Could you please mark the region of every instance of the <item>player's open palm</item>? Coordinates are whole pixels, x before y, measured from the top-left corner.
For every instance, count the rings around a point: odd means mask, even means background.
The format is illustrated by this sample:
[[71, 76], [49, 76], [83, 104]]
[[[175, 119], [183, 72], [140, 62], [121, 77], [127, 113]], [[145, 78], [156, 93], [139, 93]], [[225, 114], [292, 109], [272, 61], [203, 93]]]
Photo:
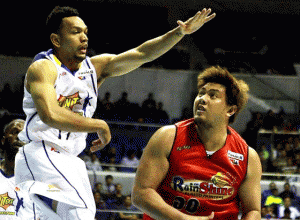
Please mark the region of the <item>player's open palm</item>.
[[208, 10], [204, 8], [202, 11], [198, 11], [195, 16], [191, 17], [191, 18], [184, 22], [180, 21], [181, 20], [177, 21], [177, 22], [180, 27], [182, 34], [191, 34], [198, 30], [199, 29], [206, 23], [211, 20], [217, 15], [214, 13], [210, 15], [211, 11], [211, 9], [208, 9]]

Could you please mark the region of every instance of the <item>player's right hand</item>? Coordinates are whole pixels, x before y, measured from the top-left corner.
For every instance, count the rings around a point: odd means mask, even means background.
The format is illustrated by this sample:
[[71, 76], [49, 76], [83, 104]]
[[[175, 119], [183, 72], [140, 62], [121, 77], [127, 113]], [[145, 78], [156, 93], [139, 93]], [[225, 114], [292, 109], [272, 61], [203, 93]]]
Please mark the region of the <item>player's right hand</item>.
[[[102, 149], [111, 141], [111, 135], [109, 127], [107, 126], [106, 128], [98, 131], [97, 134], [99, 138], [100, 139], [94, 140], [92, 143], [92, 147], [91, 145], [90, 150], [92, 153]], [[107, 125], [106, 122], [105, 124]]]

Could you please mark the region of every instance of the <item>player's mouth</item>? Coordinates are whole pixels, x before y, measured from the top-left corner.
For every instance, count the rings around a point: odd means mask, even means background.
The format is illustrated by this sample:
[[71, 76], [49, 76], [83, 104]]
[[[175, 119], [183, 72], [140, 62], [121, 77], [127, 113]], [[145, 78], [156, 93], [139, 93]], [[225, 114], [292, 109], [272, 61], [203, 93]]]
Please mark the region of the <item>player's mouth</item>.
[[88, 45], [87, 44], [80, 47], [79, 48], [80, 52], [84, 54], [88, 53], [87, 52], [87, 49]]
[[206, 109], [201, 105], [200, 104], [197, 108], [197, 113], [202, 113], [206, 111]]

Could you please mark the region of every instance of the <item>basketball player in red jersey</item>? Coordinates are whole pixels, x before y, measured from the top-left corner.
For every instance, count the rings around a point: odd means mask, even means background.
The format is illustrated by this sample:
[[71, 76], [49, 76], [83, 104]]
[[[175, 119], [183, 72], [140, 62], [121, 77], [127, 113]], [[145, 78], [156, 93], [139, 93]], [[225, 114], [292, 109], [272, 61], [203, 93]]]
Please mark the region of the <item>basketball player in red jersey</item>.
[[132, 198], [135, 205], [145, 212], [144, 219], [179, 220], [205, 220], [209, 219], [230, 220], [237, 220], [239, 211], [242, 210], [242, 219], [253, 220], [261, 219], [260, 211], [261, 191], [260, 183], [262, 170], [258, 154], [250, 147], [246, 143], [235, 130], [228, 125], [233, 122], [237, 115], [247, 103], [249, 87], [246, 83], [233, 77], [226, 69], [217, 66], [206, 69], [198, 77], [198, 94], [194, 101], [193, 118], [160, 128], [151, 138], [145, 149], [138, 168], [134, 185]]

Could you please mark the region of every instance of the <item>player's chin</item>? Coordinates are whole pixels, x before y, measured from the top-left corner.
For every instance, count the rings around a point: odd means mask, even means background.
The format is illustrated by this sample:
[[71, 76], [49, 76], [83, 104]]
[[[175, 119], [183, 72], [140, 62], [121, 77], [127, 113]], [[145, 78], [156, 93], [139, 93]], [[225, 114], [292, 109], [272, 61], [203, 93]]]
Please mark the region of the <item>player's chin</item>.
[[86, 59], [86, 54], [84, 53], [85, 54], [81, 53], [80, 54], [76, 54], [76, 57], [75, 55], [76, 60], [80, 61], [80, 62]]

